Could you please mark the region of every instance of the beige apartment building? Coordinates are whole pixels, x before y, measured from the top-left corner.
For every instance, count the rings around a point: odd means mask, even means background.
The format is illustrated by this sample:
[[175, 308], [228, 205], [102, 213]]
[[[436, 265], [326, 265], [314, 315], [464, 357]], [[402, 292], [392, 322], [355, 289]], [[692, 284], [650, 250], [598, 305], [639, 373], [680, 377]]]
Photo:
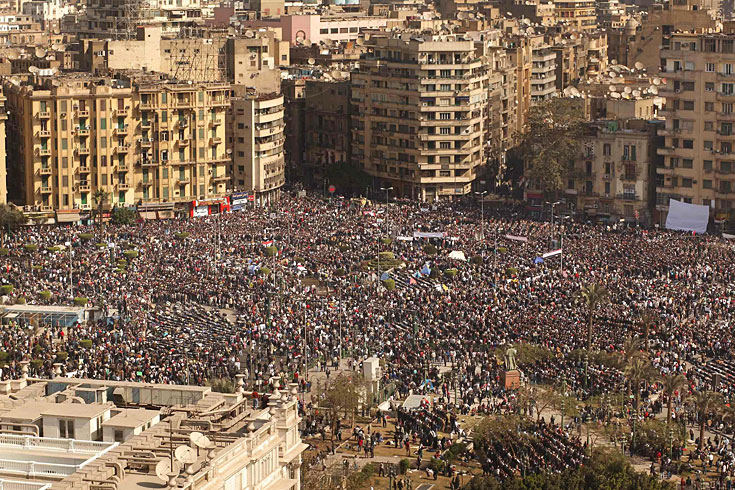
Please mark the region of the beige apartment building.
[[91, 209], [92, 197], [97, 190], [108, 192], [108, 204], [129, 206], [141, 202], [184, 202], [224, 196], [228, 188], [227, 165], [229, 161], [224, 142], [224, 121], [229, 102], [229, 85], [220, 83], [178, 83], [147, 74], [137, 73], [128, 75], [118, 74], [116, 78], [100, 78], [81, 73], [35, 83], [16, 84], [6, 81], [4, 85], [10, 110], [8, 137], [18, 143], [9, 149], [9, 170], [12, 180], [20, 185], [19, 204], [38, 206], [42, 211]]
[[651, 224], [654, 186], [654, 169], [659, 158], [656, 154], [658, 143], [657, 129], [662, 125], [660, 121], [653, 122], [641, 119], [600, 121], [589, 124], [581, 146], [580, 156], [575, 162], [574, 172], [569, 175], [565, 190], [566, 202], [573, 202], [580, 216], [612, 222], [622, 219], [632, 223]]
[[405, 32], [391, 37], [375, 37], [367, 41], [373, 51], [361, 60], [359, 70], [352, 74], [353, 133], [352, 161], [374, 178], [374, 189], [392, 185], [395, 195], [430, 201], [469, 194], [479, 166], [484, 165], [483, 108], [487, 103], [487, 67], [475, 53], [474, 42], [459, 35], [433, 35]]
[[576, 30], [593, 30], [597, 28], [596, 4], [595, 0], [554, 0], [555, 10], [558, 22], [565, 24], [569, 27]]
[[278, 198], [285, 181], [285, 167], [284, 146], [285, 142], [284, 105], [284, 96], [279, 94], [259, 94], [253, 90], [248, 90], [243, 87], [235, 87], [235, 95], [231, 100], [231, 109], [228, 113], [227, 132], [227, 140], [232, 151], [231, 170], [233, 188], [237, 191], [246, 191], [254, 194], [256, 203], [264, 204]]
[[663, 112], [667, 126], [659, 132], [665, 139], [664, 147], [658, 150], [663, 157], [663, 165], [657, 169], [657, 209], [660, 215], [660, 222], [665, 222], [670, 197], [690, 203], [709, 205], [716, 219], [725, 219], [735, 204], [735, 130], [735, 33], [698, 34], [676, 33], [664, 38], [661, 57], [665, 70], [666, 87], [659, 93], [667, 98]]

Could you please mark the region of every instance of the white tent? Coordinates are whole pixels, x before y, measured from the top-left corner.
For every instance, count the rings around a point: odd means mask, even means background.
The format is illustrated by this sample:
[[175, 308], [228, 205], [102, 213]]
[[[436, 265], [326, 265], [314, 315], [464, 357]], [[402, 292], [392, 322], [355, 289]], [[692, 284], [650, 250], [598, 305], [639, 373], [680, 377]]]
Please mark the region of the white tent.
[[709, 217], [709, 206], [705, 205], [695, 205], [672, 199], [669, 199], [669, 209], [666, 221], [666, 228], [671, 230], [690, 231], [698, 233], [706, 233]]
[[449, 258], [457, 260], [465, 261], [467, 260], [465, 255], [463, 251], [453, 251], [449, 254]]

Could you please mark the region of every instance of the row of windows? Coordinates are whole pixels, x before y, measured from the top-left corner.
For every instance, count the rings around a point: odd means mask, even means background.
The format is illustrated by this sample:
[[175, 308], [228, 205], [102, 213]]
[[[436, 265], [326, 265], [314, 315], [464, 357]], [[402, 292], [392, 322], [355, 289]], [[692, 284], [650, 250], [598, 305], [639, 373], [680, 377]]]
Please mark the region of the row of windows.
[[342, 33], [340, 34], [351, 33], [355, 33], [359, 32], [358, 27], [351, 27], [347, 28], [344, 27], [340, 28], [320, 28], [320, 34], [335, 34]]

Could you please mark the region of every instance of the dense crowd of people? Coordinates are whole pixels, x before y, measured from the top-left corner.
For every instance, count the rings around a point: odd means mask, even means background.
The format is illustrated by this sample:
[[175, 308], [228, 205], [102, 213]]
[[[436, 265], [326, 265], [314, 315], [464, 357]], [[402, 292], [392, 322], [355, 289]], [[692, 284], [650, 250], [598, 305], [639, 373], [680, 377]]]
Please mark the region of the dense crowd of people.
[[[587, 384], [582, 363], [569, 355], [586, 347], [588, 311], [577, 295], [583, 284], [600, 283], [610, 292], [609, 301], [598, 307], [592, 339], [595, 349], [619, 353], [630, 335], [641, 335], [637, 320], [644, 311], [654, 312], [656, 321], [647, 335], [652, 362], [664, 375], [685, 373], [692, 388], [713, 387], [731, 396], [734, 342], [729, 330], [733, 313], [735, 250], [725, 239], [649, 229], [608, 227], [568, 221], [563, 225], [489, 209], [482, 213], [477, 203], [394, 203], [386, 207], [345, 200], [285, 197], [269, 208], [250, 208], [222, 215], [188, 219], [143, 221], [124, 226], [24, 227], [5, 237], [2, 283], [14, 286], [5, 300], [42, 304], [70, 304], [80, 296], [106, 313], [101, 319], [63, 328], [17, 328], [12, 324], [1, 330], [3, 379], [19, 376], [21, 359], [32, 360], [31, 375], [53, 376], [55, 362], [61, 362], [63, 372], [88, 377], [167, 383], [203, 383], [245, 372], [250, 383], [278, 377], [307, 384], [305, 365], [331, 366], [343, 355], [359, 360], [375, 355], [383, 359], [383, 386], [393, 386], [398, 395], [434, 390], [464, 410], [493, 405], [504, 393], [501, 364], [495, 350], [514, 343], [535, 343], [554, 353], [552, 358], [520, 366], [525, 380], [542, 383], [562, 379], [582, 398], [620, 390], [624, 379], [620, 369], [591, 362], [588, 368], [595, 381]], [[563, 233], [563, 253], [543, 260], [539, 257], [557, 246]], [[452, 367], [452, 379], [442, 376], [443, 366]]]

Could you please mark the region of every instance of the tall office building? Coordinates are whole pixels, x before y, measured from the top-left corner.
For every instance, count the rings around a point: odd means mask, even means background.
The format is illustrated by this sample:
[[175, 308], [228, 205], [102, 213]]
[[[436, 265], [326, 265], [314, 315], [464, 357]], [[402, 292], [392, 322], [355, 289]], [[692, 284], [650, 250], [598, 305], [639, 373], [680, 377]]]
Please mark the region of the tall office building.
[[483, 108], [487, 103], [487, 66], [476, 56], [474, 42], [459, 35], [404, 32], [398, 35], [372, 38], [367, 42], [372, 51], [361, 60], [359, 71], [352, 73], [352, 118], [353, 122], [352, 161], [374, 178], [374, 188], [393, 186], [395, 195], [428, 201], [470, 194], [479, 167], [484, 165]]

